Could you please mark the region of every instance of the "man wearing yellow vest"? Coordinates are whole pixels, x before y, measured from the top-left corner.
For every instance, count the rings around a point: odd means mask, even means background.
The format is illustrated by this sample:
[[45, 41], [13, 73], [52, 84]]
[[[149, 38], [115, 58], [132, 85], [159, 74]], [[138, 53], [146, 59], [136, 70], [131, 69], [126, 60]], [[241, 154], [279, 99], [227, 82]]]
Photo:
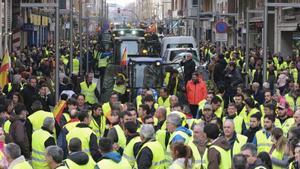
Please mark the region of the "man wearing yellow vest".
[[171, 151], [171, 145], [175, 143], [179, 142], [187, 144], [189, 141], [192, 135], [192, 132], [188, 129], [187, 128], [182, 126], [182, 120], [183, 120], [178, 113], [170, 113], [167, 117], [167, 130], [170, 134], [170, 137], [166, 151], [166, 158], [167, 162], [166, 164], [167, 168], [172, 162]]
[[168, 92], [166, 88], [164, 87], [160, 89], [160, 97], [158, 98], [158, 102], [157, 102], [159, 106], [164, 106], [166, 108], [170, 108], [171, 104], [170, 103], [170, 97]]
[[81, 142], [79, 138], [72, 138], [70, 141], [68, 146], [69, 154], [68, 158], [65, 161], [66, 166], [71, 169], [83, 169], [83, 168], [87, 169], [91, 168], [92, 169], [95, 165], [95, 163], [93, 159], [84, 152], [82, 150], [82, 146]]
[[132, 167], [134, 167], [136, 159], [136, 156], [138, 152], [141, 140], [138, 132], [137, 131], [137, 125], [135, 122], [131, 121], [124, 123], [125, 132], [127, 143], [125, 149], [124, 147], [123, 157], [128, 160], [128, 161]]
[[265, 151], [265, 152], [269, 152], [271, 148], [272, 144], [271, 135], [274, 128], [275, 116], [273, 115], [265, 115], [264, 120], [264, 128], [256, 132], [256, 133], [253, 139], [252, 143], [256, 145], [258, 153]]
[[127, 160], [124, 158], [118, 153], [113, 150], [113, 141], [107, 138], [101, 138], [99, 142], [99, 148], [102, 154], [102, 159], [96, 164], [95, 169], [106, 169], [110, 168], [121, 169], [128, 169], [132, 168]]
[[246, 112], [243, 118], [244, 118], [244, 122], [246, 126], [247, 129], [249, 129], [250, 125], [250, 117], [255, 114], [257, 113], [261, 115], [259, 116], [262, 116], [261, 112], [255, 107], [255, 103], [253, 99], [252, 98], [248, 98], [246, 99], [245, 100]]
[[243, 118], [237, 115], [237, 111], [236, 104], [234, 103], [229, 103], [227, 110], [227, 115], [223, 118], [223, 122], [228, 119], [233, 120], [234, 124], [234, 128], [236, 132], [236, 133], [241, 134], [244, 129], [245, 131], [246, 127], [244, 123]]
[[84, 94], [86, 98], [86, 102], [91, 105], [97, 103], [100, 95], [99, 96], [99, 91], [97, 89], [97, 84], [92, 82], [93, 80], [93, 75], [92, 73], [88, 73], [86, 76], [85, 81], [81, 82], [80, 85], [80, 93]]
[[91, 121], [89, 125], [95, 133], [98, 139], [97, 140], [101, 139], [100, 138], [101, 136], [102, 138], [107, 131], [108, 131], [107, 124], [105, 116], [103, 115], [102, 106], [101, 104], [94, 104], [92, 108], [92, 112]]
[[97, 137], [91, 128], [89, 128], [89, 126], [91, 119], [90, 114], [86, 111], [82, 111], [78, 113], [78, 118], [80, 121], [80, 123], [76, 125], [76, 127], [69, 132], [66, 137], [68, 144], [72, 138], [78, 138], [81, 140], [82, 144], [82, 150], [85, 152], [95, 160], [93, 161], [97, 161], [100, 159], [101, 155], [98, 149], [97, 138]]
[[111, 115], [112, 107], [116, 102], [117, 104], [119, 97], [118, 98], [118, 94], [114, 93], [115, 92], [112, 92], [110, 97], [109, 102], [104, 103], [102, 106], [102, 110], [104, 115], [108, 120], [111, 124]]
[[117, 148], [121, 155], [126, 145], [126, 137], [124, 131], [124, 124], [129, 121], [133, 121], [133, 119], [131, 113], [128, 111], [124, 111], [126, 112], [122, 112], [119, 116], [120, 116], [120, 119], [119, 124], [114, 125], [108, 132], [107, 137], [107, 138], [111, 139], [114, 143], [114, 147], [118, 147]]
[[193, 140], [190, 140], [188, 144], [192, 151], [194, 164], [193, 162], [193, 169], [207, 169], [208, 162], [207, 157], [207, 139], [206, 135], [203, 130], [205, 125], [204, 122], [202, 122], [200, 123], [195, 125], [193, 129]]
[[255, 169], [266, 169], [269, 167], [266, 167], [264, 163], [257, 157], [257, 149], [255, 145], [251, 143], [248, 143], [243, 146], [242, 146], [241, 150], [241, 154], [243, 154], [247, 159], [247, 164], [248, 168]]
[[78, 103], [76, 99], [72, 98], [69, 98], [67, 101], [67, 107], [63, 113], [60, 119], [59, 125], [62, 127], [64, 126], [71, 121], [72, 121], [76, 118], [77, 112]]
[[279, 103], [278, 108], [277, 117], [279, 120], [280, 121], [275, 121], [275, 126], [280, 128], [282, 129], [285, 136], [287, 136], [287, 134], [289, 130], [294, 124], [294, 122], [295, 122], [293, 118], [289, 117], [288, 117], [287, 113], [288, 111], [288, 107], [287, 103]]
[[284, 96], [289, 105], [293, 112], [295, 112], [299, 107], [300, 109], [300, 103], [299, 90], [299, 86], [296, 82], [295, 84], [294, 82], [292, 90], [287, 94]]
[[155, 140], [155, 131], [152, 125], [148, 124], [146, 124], [142, 126], [140, 133], [140, 137], [142, 142], [141, 145], [142, 145], [137, 155], [136, 166], [136, 168], [141, 168], [160, 169], [164, 169], [165, 167], [164, 161], [165, 159], [165, 154], [163, 149], [161, 145], [158, 141]]
[[4, 154], [6, 159], [8, 163], [8, 168], [13, 169], [32, 169], [32, 166], [26, 161], [25, 157], [21, 155], [21, 150], [19, 146], [17, 144], [13, 143], [8, 143], [10, 144], [5, 145], [4, 150]]
[[63, 159], [64, 159], [63, 155], [63, 151], [60, 147], [56, 146], [52, 145], [54, 146], [50, 146], [46, 148], [46, 152], [45, 157], [47, 162], [50, 169], [70, 169], [66, 166], [65, 165]]
[[[42, 109], [42, 103], [38, 100], [36, 101], [34, 101], [31, 107], [34, 113], [30, 115], [27, 119], [25, 123], [26, 129], [27, 134], [29, 139], [29, 142], [32, 142], [32, 136], [33, 132], [37, 130], [42, 128], [43, 123], [46, 118], [49, 117], [53, 119], [54, 119], [53, 113], [44, 111]], [[56, 135], [52, 135], [55, 137], [56, 137]], [[55, 129], [54, 132], [55, 134]]]
[[230, 151], [231, 157], [232, 157], [240, 152], [240, 148], [245, 144], [247, 143], [247, 139], [249, 139], [245, 136], [237, 133], [235, 131], [234, 125], [235, 127], [234, 121], [230, 119], [226, 119], [223, 125], [223, 130], [225, 139], [229, 142], [230, 146]]
[[231, 161], [230, 145], [223, 136], [219, 136], [220, 132], [220, 131], [217, 125], [212, 123], [210, 123], [205, 125], [204, 130], [211, 145], [208, 150], [208, 169], [218, 169], [216, 168], [223, 169], [227, 169], [231, 168]]
[[78, 76], [79, 75], [80, 63], [78, 58], [76, 57], [74, 57], [72, 61], [73, 62], [72, 66], [73, 66], [72, 70], [73, 69], [71, 73], [73, 74], [71, 75]]
[[55, 138], [53, 137], [53, 133], [55, 125], [55, 122], [53, 118], [49, 117], [48, 117], [44, 120], [42, 128], [33, 132], [32, 137], [32, 144], [31, 142], [32, 150], [32, 165], [34, 169], [47, 169], [48, 167], [48, 165], [46, 159], [44, 155], [46, 151], [45, 151], [48, 146], [55, 145]]

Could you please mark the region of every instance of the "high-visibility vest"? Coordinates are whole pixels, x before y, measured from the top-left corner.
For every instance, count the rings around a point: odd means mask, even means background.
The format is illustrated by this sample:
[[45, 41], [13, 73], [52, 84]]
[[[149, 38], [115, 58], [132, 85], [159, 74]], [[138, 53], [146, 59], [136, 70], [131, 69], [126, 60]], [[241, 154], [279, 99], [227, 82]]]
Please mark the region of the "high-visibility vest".
[[99, 140], [101, 136], [102, 137], [103, 137], [106, 127], [106, 119], [102, 114], [100, 117], [100, 125], [98, 124], [96, 120], [92, 117], [91, 121], [89, 125], [92, 129], [96, 135], [98, 139], [96, 140]]
[[96, 164], [92, 158], [90, 156], [88, 162], [88, 163], [84, 165], [79, 165], [72, 161], [73, 160], [67, 159], [66, 158], [65, 162], [69, 169], [92, 169], [94, 168]]
[[115, 83], [113, 87], [113, 91], [114, 91], [118, 93], [123, 95], [124, 93], [125, 95], [126, 89], [126, 85], [118, 85]]
[[134, 155], [134, 153], [133, 149], [135, 144], [139, 142], [141, 142], [140, 136], [137, 136], [132, 139], [130, 141], [126, 146], [124, 149], [123, 153], [123, 157], [128, 160], [128, 161], [132, 167], [134, 167], [136, 159]]
[[108, 118], [111, 114], [111, 108], [109, 102], [107, 102], [102, 105], [102, 110], [105, 117]]
[[8, 83], [7, 86], [7, 92], [10, 93], [8, 92], [12, 91], [12, 83]]
[[[284, 151], [280, 151], [275, 148], [272, 153], [271, 156], [273, 158], [274, 158], [278, 160], [283, 160], [284, 155]], [[273, 169], [284, 169], [284, 167], [280, 167], [276, 165], [273, 163], [272, 166]]]
[[278, 69], [281, 70], [287, 69], [288, 67], [288, 65], [286, 61], [284, 61], [280, 64], [279, 65]]
[[247, 129], [249, 129], [250, 125], [250, 119], [252, 115], [257, 113], [258, 111], [259, 113], [259, 110], [255, 108], [251, 109], [251, 110], [246, 116], [245, 118], [244, 116], [244, 121]]
[[231, 153], [232, 157], [235, 155], [240, 153], [242, 146], [246, 144], [248, 139], [249, 138], [245, 136], [240, 134], [236, 134], [236, 139], [234, 143], [233, 147], [231, 151], [232, 151]]
[[3, 127], [4, 132], [7, 134], [9, 133], [11, 122], [10, 120], [6, 120]]
[[168, 133], [168, 131], [161, 129], [157, 131], [156, 134], [156, 139], [162, 146], [164, 150], [165, 152], [168, 145], [170, 137], [170, 133]]
[[148, 169], [165, 169], [164, 161], [165, 159], [165, 154], [162, 147], [160, 143], [156, 141], [152, 141], [150, 140], [143, 145], [138, 153], [137, 157], [139, 157], [140, 152], [145, 148], [147, 147], [148, 148], [151, 150], [153, 156], [152, 160], [152, 164], [150, 168]]
[[28, 120], [31, 122], [33, 131], [40, 129], [41, 129], [43, 123], [45, 119], [45, 118], [50, 117], [54, 119], [54, 117], [52, 113], [51, 112], [47, 112], [42, 110], [38, 110], [40, 111], [37, 111], [32, 114], [28, 117]]
[[[236, 133], [241, 134], [242, 132], [242, 130], [243, 118], [237, 115], [233, 120]], [[223, 119], [223, 124], [227, 118], [225, 116]]]
[[[268, 70], [267, 72], [267, 82], [269, 80], [269, 76], [270, 72]], [[276, 70], [275, 69], [274, 72], [275, 77], [276, 79], [278, 74]]]
[[[164, 85], [165, 87], [168, 86], [171, 74], [169, 73], [171, 72], [167, 72], [164, 79]], [[173, 95], [176, 95], [177, 94], [178, 82], [179, 84], [179, 79], [177, 76], [176, 79], [175, 86], [173, 90]]]
[[158, 102], [157, 102], [159, 106], [165, 106], [163, 107], [167, 108], [171, 106], [170, 101], [170, 96], [164, 101], [162, 97], [160, 97], [158, 98]]
[[283, 124], [281, 124], [280, 120], [278, 120], [276, 121], [275, 119], [275, 126], [282, 129], [285, 136], [287, 136], [287, 134], [290, 128], [294, 125], [295, 121], [294, 118], [289, 118], [285, 120]]
[[203, 155], [201, 157], [201, 155], [197, 147], [193, 142], [191, 139], [188, 144], [189, 147], [191, 148], [193, 156], [194, 161], [193, 166], [192, 168], [195, 169], [207, 169], [208, 165], [208, 161], [207, 157], [208, 149], [206, 148]]
[[142, 95], [138, 95], [136, 98], [136, 105], [137, 111], [139, 107], [142, 103]]
[[172, 141], [175, 136], [179, 135], [185, 139], [184, 145], [185, 144], [187, 144], [190, 140], [190, 136], [185, 133], [182, 131], [176, 131], [172, 133], [170, 137], [168, 145], [166, 151], [166, 164], [167, 168], [172, 162], [171, 149], [170, 147], [172, 142]]
[[91, 156], [89, 142], [90, 142], [90, 138], [91, 134], [95, 133], [89, 128], [87, 127], [82, 128], [78, 127], [76, 127], [70, 131], [69, 132], [66, 137], [68, 145], [70, 141], [73, 138], [79, 138], [81, 140], [82, 146], [82, 151], [83, 151], [89, 155], [90, 156]]
[[300, 108], [300, 97], [298, 97], [295, 99], [291, 96], [289, 95], [291, 94], [287, 94], [284, 96], [289, 105], [293, 112], [294, 110], [294, 112], [298, 109], [296, 108]]
[[46, 140], [51, 137], [53, 138], [53, 137], [49, 132], [42, 129], [40, 129], [33, 132], [32, 137], [32, 165], [34, 169], [49, 169], [45, 156], [45, 145], [44, 145]]
[[279, 61], [277, 57], [275, 57], [277, 56], [273, 57], [273, 59], [274, 64], [278, 70], [279, 68]]
[[132, 168], [129, 163], [125, 158], [122, 158], [120, 162], [118, 163], [117, 163], [110, 159], [103, 159], [99, 161], [96, 165], [99, 167], [97, 168], [103, 169], [107, 169], [111, 168], [112, 169], [130, 169]]
[[71, 120], [71, 118], [69, 114], [70, 113], [63, 113], [63, 117], [64, 117], [67, 123]]
[[221, 106], [214, 112], [217, 117], [220, 118], [222, 117], [224, 108], [224, 101], [222, 97], [222, 96], [217, 94], [216, 96], [219, 98], [220, 98], [221, 102]]
[[257, 147], [258, 153], [265, 151], [265, 152], [269, 152], [272, 146], [271, 136], [270, 135], [267, 139], [267, 136], [265, 132], [266, 131], [260, 130], [256, 132], [255, 136], [257, 139]]
[[86, 81], [80, 83], [81, 93], [85, 95], [86, 101], [87, 103], [91, 104], [95, 104], [97, 102], [97, 98], [95, 94], [95, 90], [97, 90], [97, 84], [95, 83], [93, 83], [88, 86], [87, 85]]
[[120, 147], [124, 149], [126, 145], [126, 138], [125, 134], [123, 130], [120, 126], [121, 125], [115, 125], [114, 127], [117, 133], [118, 138], [118, 142], [117, 143]]
[[219, 152], [221, 157], [220, 160], [219, 169], [230, 169], [231, 167], [231, 161], [232, 161], [231, 157], [230, 150], [225, 150], [222, 148], [216, 145], [213, 145], [209, 147], [209, 149], [214, 148]]
[[31, 165], [28, 163], [30, 162], [24, 161], [20, 163], [19, 163], [12, 168], [15, 169], [33, 169]]
[[291, 69], [289, 73], [292, 77], [294, 82], [297, 83], [298, 83], [298, 72], [297, 68], [293, 68], [295, 69]]
[[297, 165], [294, 163], [298, 163], [298, 161], [294, 161], [290, 163], [288, 169], [298, 169], [294, 166]]
[[70, 169], [66, 166], [60, 166], [55, 169]]
[[72, 74], [77, 75], [79, 74], [80, 64], [79, 60], [76, 58], [75, 58], [71, 61], [73, 62], [72, 69], [73, 67]]
[[75, 128], [77, 125], [78, 124], [81, 122], [77, 121], [73, 121], [75, 122], [70, 122], [64, 125], [63, 128], [65, 128], [68, 132]]

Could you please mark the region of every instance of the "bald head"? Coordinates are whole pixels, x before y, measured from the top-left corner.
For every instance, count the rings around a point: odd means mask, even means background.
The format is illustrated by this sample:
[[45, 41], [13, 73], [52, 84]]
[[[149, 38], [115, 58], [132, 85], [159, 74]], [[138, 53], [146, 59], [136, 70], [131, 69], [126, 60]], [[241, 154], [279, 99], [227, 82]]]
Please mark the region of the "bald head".
[[165, 107], [162, 106], [158, 107], [158, 108], [155, 113], [155, 117], [160, 121], [165, 120], [166, 119], [166, 115], [167, 111]]
[[234, 121], [230, 119], [229, 119], [225, 120], [225, 121], [223, 125], [224, 137], [225, 135], [226, 139], [231, 139], [232, 135], [233, 137], [234, 131], [234, 127], [235, 129], [234, 125]]
[[174, 107], [178, 102], [179, 101], [177, 96], [173, 95], [171, 96], [170, 97], [170, 101], [171, 107]]

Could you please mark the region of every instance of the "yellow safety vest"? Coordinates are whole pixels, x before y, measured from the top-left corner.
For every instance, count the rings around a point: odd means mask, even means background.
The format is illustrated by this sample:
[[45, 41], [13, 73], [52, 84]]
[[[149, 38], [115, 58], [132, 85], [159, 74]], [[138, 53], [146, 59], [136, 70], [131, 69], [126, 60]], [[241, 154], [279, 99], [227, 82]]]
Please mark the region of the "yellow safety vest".
[[157, 102], [159, 106], [165, 106], [163, 107], [167, 108], [171, 106], [170, 101], [170, 96], [164, 101], [162, 97], [160, 97], [158, 98], [158, 102]]
[[72, 74], [77, 75], [79, 74], [80, 64], [79, 60], [76, 58], [75, 57], [72, 61], [73, 63], [72, 67], [73, 69]]
[[300, 108], [300, 98], [298, 95], [297, 99], [295, 99], [291, 96], [289, 95], [291, 94], [287, 94], [284, 96], [289, 105], [293, 112], [294, 110], [294, 112], [298, 109], [296, 108]]
[[118, 142], [117, 143], [120, 147], [124, 149], [126, 145], [126, 137], [123, 130], [120, 126], [121, 125], [115, 125], [114, 127], [117, 133], [118, 138]]
[[31, 123], [32, 125], [33, 131], [40, 129], [41, 129], [43, 123], [45, 119], [45, 118], [50, 117], [54, 119], [54, 117], [52, 113], [51, 112], [47, 112], [42, 110], [38, 110], [40, 111], [37, 111], [32, 114], [28, 117], [28, 119]]
[[31, 165], [28, 163], [30, 162], [24, 161], [14, 166], [13, 169], [33, 169]]
[[11, 90], [12, 92], [12, 84], [10, 83], [6, 84], [8, 85], [7, 90], [8, 94]]
[[194, 161], [193, 166], [192, 168], [195, 169], [207, 169], [208, 165], [208, 161], [207, 157], [208, 149], [206, 148], [202, 157], [197, 147], [193, 142], [191, 139], [188, 144], [192, 151]]
[[114, 84], [113, 91], [117, 92], [118, 93], [123, 95], [124, 93], [125, 95], [126, 89], [126, 85], [120, 85]]
[[86, 81], [82, 82], [80, 84], [81, 89], [81, 93], [85, 95], [86, 101], [87, 103], [91, 104], [95, 104], [97, 102], [97, 98], [95, 94], [95, 90], [97, 90], [97, 86], [96, 83], [93, 83], [88, 86], [87, 85]]
[[111, 114], [111, 108], [109, 102], [107, 102], [102, 105], [102, 110], [105, 117], [109, 117]]
[[233, 156], [240, 153], [242, 146], [246, 144], [248, 139], [246, 136], [240, 134], [236, 134], [236, 139], [234, 143], [233, 147], [231, 151], [233, 152], [231, 153], [232, 155]]
[[[156, 134], [156, 139], [162, 146], [164, 150], [165, 152], [167, 147], [167, 146], [169, 142], [169, 140], [167, 137], [167, 131], [162, 129], [161, 129], [157, 131]], [[166, 140], [167, 138], [168, 140]]]
[[296, 161], [294, 161], [290, 163], [288, 169], [297, 169], [294, 167], [294, 163], [299, 163]]
[[77, 125], [77, 124], [81, 123], [78, 121], [74, 121], [76, 122], [70, 122], [63, 126], [65, 127], [62, 128], [65, 128], [68, 132], [75, 128]]
[[[279, 151], [275, 148], [272, 153], [271, 156], [271, 157], [275, 158], [279, 160], [283, 160], [284, 155], [284, 151]], [[280, 167], [274, 164], [272, 164], [273, 169], [285, 169], [282, 167]]]
[[217, 117], [221, 119], [223, 114], [224, 106], [224, 101], [222, 97], [222, 96], [217, 94], [216, 96], [221, 99], [221, 106], [214, 112]]
[[98, 168], [103, 169], [110, 169], [108, 168], [115, 169], [130, 169], [132, 168], [129, 163], [125, 158], [122, 158], [120, 162], [118, 163], [117, 163], [110, 159], [103, 159], [97, 163]]
[[142, 95], [138, 95], [136, 98], [136, 105], [137, 111], [139, 107], [142, 103]]
[[282, 70], [289, 68], [288, 67], [288, 65], [286, 61], [283, 61], [283, 63], [279, 64], [279, 68], [277, 69]]
[[67, 113], [63, 113], [63, 117], [64, 117], [67, 123], [71, 120], [71, 118], [69, 114]]
[[138, 153], [137, 157], [138, 157], [140, 153], [143, 149], [143, 148], [148, 147], [151, 151], [153, 155], [152, 162], [152, 166], [148, 169], [165, 169], [164, 161], [165, 159], [165, 154], [162, 147], [160, 143], [156, 141], [151, 141], [151, 140], [143, 144], [143, 145]]
[[6, 120], [3, 127], [5, 133], [8, 134], [9, 134], [9, 133], [11, 122], [10, 120]]
[[231, 160], [232, 162], [231, 157], [230, 150], [225, 150], [222, 148], [216, 145], [211, 145], [213, 146], [209, 147], [209, 149], [214, 148], [220, 153], [221, 157], [219, 167], [219, 169], [230, 169], [231, 167]]
[[290, 128], [294, 125], [295, 121], [294, 118], [288, 118], [288, 120], [287, 118], [283, 124], [281, 124], [280, 120], [278, 120], [276, 121], [275, 119], [275, 126], [282, 129], [285, 136], [287, 136], [287, 134]]
[[96, 135], [98, 139], [96, 140], [99, 140], [101, 136], [102, 137], [103, 137], [106, 127], [106, 119], [102, 114], [100, 117], [100, 127], [99, 125], [93, 117], [92, 117], [91, 121], [89, 125], [92, 129]]
[[33, 132], [32, 137], [32, 165], [34, 169], [49, 169], [45, 156], [45, 148], [46, 148], [44, 144], [47, 139], [51, 137], [53, 137], [49, 132], [42, 129], [40, 129]]
[[257, 147], [258, 153], [265, 151], [265, 152], [269, 152], [272, 146], [271, 136], [268, 137], [268, 139], [264, 131], [262, 130], [260, 130], [256, 132], [255, 136], [257, 139]]
[[[274, 70], [275, 79], [276, 77], [277, 79], [277, 75], [278, 75], [277, 71]], [[269, 71], [267, 71], [267, 82], [269, 79]]]
[[90, 138], [91, 134], [95, 134], [91, 129], [86, 127], [82, 128], [78, 127], [76, 127], [70, 131], [69, 132], [66, 137], [68, 143], [69, 145], [70, 140], [73, 138], [79, 138], [81, 140], [82, 144], [82, 151], [83, 151], [89, 155], [90, 156], [91, 156], [89, 142], [90, 142]]
[[96, 164], [92, 158], [90, 157], [89, 156], [89, 160], [87, 164], [83, 165], [79, 165], [72, 161], [73, 160], [67, 159], [66, 158], [65, 162], [69, 169], [92, 169], [94, 168]]
[[293, 68], [295, 69], [291, 69], [290, 72], [289, 72], [293, 79], [295, 83], [298, 83], [298, 72], [297, 68]]
[[128, 160], [128, 161], [132, 167], [134, 167], [136, 159], [134, 155], [134, 153], [133, 149], [135, 144], [139, 142], [141, 142], [140, 136], [137, 136], [132, 139], [130, 141], [126, 146], [124, 149], [123, 153], [123, 157]]
[[[168, 86], [170, 78], [170, 74], [171, 76], [170, 72], [167, 72], [164, 79], [164, 86]], [[176, 79], [175, 86], [173, 90], [173, 95], [176, 95], [177, 94], [177, 90], [179, 81], [179, 79], [177, 76]]]

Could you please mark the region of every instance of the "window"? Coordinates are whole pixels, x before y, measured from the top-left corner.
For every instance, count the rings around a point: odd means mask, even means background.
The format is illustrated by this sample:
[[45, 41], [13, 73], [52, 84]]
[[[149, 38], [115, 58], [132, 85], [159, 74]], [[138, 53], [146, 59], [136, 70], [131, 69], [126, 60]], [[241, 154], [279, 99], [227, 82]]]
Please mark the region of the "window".
[[192, 0], [192, 6], [197, 6], [198, 4], [198, 0]]

